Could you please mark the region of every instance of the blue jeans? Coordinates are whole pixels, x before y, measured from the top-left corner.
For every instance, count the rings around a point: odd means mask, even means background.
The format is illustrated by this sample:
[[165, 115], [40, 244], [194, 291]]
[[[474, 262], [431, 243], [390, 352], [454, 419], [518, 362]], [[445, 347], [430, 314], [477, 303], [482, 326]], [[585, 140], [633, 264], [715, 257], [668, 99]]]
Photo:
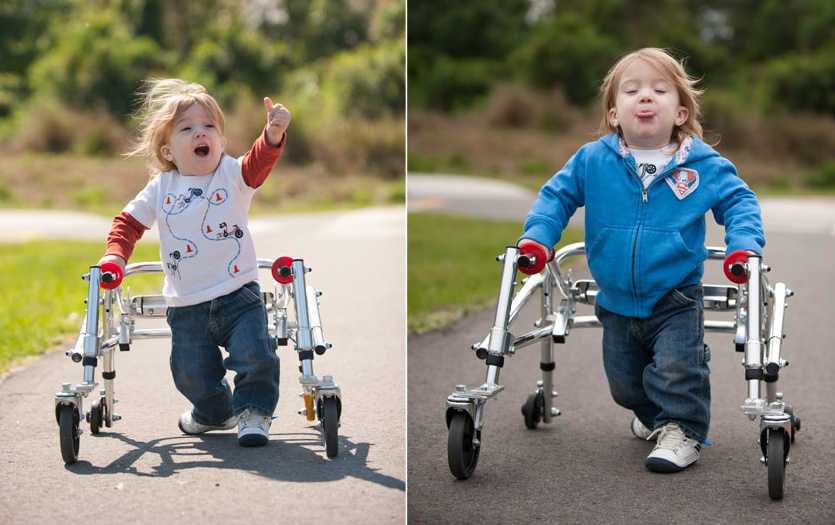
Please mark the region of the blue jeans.
[[[275, 341], [268, 332], [267, 317], [258, 282], [250, 282], [235, 292], [203, 303], [182, 307], [168, 307], [167, 320], [172, 332], [172, 346], [170, 364], [176, 388], [194, 405], [192, 418], [199, 423], [218, 426], [233, 415], [238, 415], [247, 409], [269, 416], [273, 414], [278, 400], [280, 365]], [[235, 371], [234, 394], [225, 378], [227, 369]], [[219, 347], [224, 347], [228, 355], [224, 360]]]
[[676, 422], [689, 438], [702, 441], [707, 437], [710, 415], [710, 395], [709, 372], [710, 349], [704, 342], [703, 290], [698, 284], [671, 291], [656, 304], [650, 317], [645, 319], [625, 317], [596, 305], [595, 313], [603, 325], [603, 360], [612, 396], [618, 404], [633, 411], [642, 423], [649, 429], [657, 429], [669, 422]]

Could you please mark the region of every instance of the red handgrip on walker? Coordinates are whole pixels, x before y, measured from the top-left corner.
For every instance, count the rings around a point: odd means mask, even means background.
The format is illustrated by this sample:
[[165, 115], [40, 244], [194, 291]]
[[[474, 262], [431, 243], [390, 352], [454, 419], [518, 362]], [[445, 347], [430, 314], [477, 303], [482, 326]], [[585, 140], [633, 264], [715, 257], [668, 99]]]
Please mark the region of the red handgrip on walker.
[[552, 260], [555, 254], [553, 248], [548, 255], [544, 248], [539, 244], [531, 242], [524, 242], [519, 245], [519, 255], [523, 257], [534, 258], [534, 263], [531, 265], [518, 265], [518, 270], [527, 275], [533, 275], [539, 273], [545, 266], [548, 261]]
[[123, 277], [123, 272], [121, 268], [118, 264], [111, 262], [106, 262], [101, 265], [102, 276], [100, 284], [101, 288], [108, 290], [116, 289], [121, 284]]
[[293, 277], [291, 265], [293, 261], [293, 257], [283, 256], [275, 260], [272, 266], [271, 271], [273, 278], [278, 282], [282, 284], [289, 284], [293, 282]]
[[724, 272], [727, 278], [731, 281], [738, 284], [743, 284], [747, 282], [747, 275], [744, 270], [744, 266], [747, 262], [748, 257], [751, 255], [748, 251], [742, 250], [736, 250], [726, 256], [723, 265]]

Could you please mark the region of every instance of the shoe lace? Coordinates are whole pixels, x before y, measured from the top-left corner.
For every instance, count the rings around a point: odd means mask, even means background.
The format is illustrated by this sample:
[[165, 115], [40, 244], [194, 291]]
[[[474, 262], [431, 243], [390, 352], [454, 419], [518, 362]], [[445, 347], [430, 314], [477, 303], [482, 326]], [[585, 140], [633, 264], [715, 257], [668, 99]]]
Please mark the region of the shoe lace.
[[240, 419], [240, 428], [246, 428], [256, 426], [264, 428], [269, 420], [269, 418], [252, 412], [247, 409], [241, 414]]
[[674, 450], [687, 443], [687, 438], [677, 425], [665, 425], [664, 427], [657, 429], [651, 434], [649, 440], [658, 435], [656, 446], [663, 449]]

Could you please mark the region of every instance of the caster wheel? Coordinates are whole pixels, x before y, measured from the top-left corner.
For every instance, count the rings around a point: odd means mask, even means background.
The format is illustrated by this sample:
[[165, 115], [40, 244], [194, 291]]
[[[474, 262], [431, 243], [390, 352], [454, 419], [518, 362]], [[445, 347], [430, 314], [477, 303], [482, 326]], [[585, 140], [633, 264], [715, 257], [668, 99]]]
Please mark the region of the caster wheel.
[[337, 401], [334, 396], [324, 397], [321, 404], [323, 432], [327, 457], [335, 457], [338, 453], [338, 424], [339, 418]]
[[77, 462], [80, 441], [79, 432], [79, 414], [77, 408], [72, 405], [62, 405], [58, 414], [59, 429], [60, 447], [63, 460], [67, 464], [71, 464]]
[[98, 434], [104, 425], [106, 420], [105, 418], [106, 406], [104, 400], [93, 402], [90, 412], [88, 416], [92, 435]]
[[769, 430], [767, 436], [767, 455], [768, 485], [769, 495], [772, 499], [777, 500], [782, 499], [785, 491], [785, 473], [787, 450], [785, 432], [781, 429]]
[[530, 394], [522, 407], [522, 412], [525, 424], [528, 429], [536, 429], [538, 424], [543, 418], [544, 401], [542, 391], [538, 391]]
[[475, 432], [473, 422], [469, 415], [463, 412], [456, 412], [450, 420], [448, 442], [448, 462], [451, 473], [458, 479], [467, 479], [471, 477], [477, 464], [480, 448], [479, 434]]

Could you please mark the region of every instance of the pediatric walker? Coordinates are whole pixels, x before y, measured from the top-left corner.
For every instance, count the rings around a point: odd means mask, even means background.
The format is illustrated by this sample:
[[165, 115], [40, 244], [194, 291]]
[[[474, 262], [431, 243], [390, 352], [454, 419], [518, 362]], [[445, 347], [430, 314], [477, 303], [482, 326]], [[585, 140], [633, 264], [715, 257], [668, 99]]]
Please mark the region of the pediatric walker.
[[[522, 247], [508, 246], [498, 260], [504, 264], [493, 326], [485, 339], [472, 347], [479, 359], [486, 361], [487, 369], [485, 384], [472, 389], [460, 384], [447, 399], [448, 455], [449, 468], [456, 478], [467, 480], [475, 471], [481, 446], [485, 403], [504, 389], [498, 382], [506, 356], [511, 356], [521, 348], [540, 341], [542, 378], [521, 407], [526, 428], [535, 429], [540, 421], [550, 423], [561, 412], [552, 406], [553, 390], [553, 372], [556, 367], [552, 343], [564, 343], [572, 328], [601, 326], [596, 316], [576, 316], [577, 304], [594, 305], [598, 285], [592, 280], [573, 281], [570, 270], [565, 278], [559, 266], [568, 259], [586, 254], [583, 242], [569, 245], [548, 256], [542, 251], [530, 249], [523, 243]], [[725, 273], [737, 285], [704, 285], [705, 311], [736, 311], [733, 320], [705, 320], [705, 331], [733, 332], [736, 351], [742, 352], [747, 395], [740, 409], [752, 421], [759, 417], [759, 443], [762, 450], [761, 463], [767, 466], [769, 495], [773, 499], [782, 499], [785, 489], [785, 468], [789, 461], [789, 449], [800, 426], [800, 419], [794, 415], [792, 406], [783, 402], [777, 383], [780, 370], [790, 364], [780, 356], [786, 300], [793, 293], [782, 283], [770, 285], [764, 274], [770, 270], [759, 256], [750, 256], [745, 252], [734, 252], [726, 258], [723, 248], [708, 248], [708, 260], [726, 260]], [[520, 336], [514, 336], [508, 329], [537, 290], [541, 292], [540, 319], [535, 324], [535, 329]], [[513, 297], [517, 269], [529, 275], [519, 292]], [[555, 303], [555, 288], [562, 298]]]
[[[170, 337], [170, 329], [137, 329], [135, 324], [137, 317], [165, 317], [167, 310], [163, 297], [159, 295], [131, 296], [123, 291], [122, 279], [133, 275], [163, 272], [162, 262], [142, 262], [127, 265], [124, 277], [118, 265], [111, 263], [90, 267], [90, 272], [82, 277], [88, 282], [87, 308], [76, 345], [66, 353], [74, 362], [83, 364], [83, 381], [79, 384], [65, 383], [55, 397], [55, 414], [59, 427], [61, 454], [66, 464], [74, 463], [78, 457], [82, 418], [87, 421], [94, 435], [122, 418], [114, 412], [114, 381], [115, 377], [114, 354], [117, 345], [121, 351], [128, 351], [134, 339]], [[262, 298], [271, 317], [269, 329], [279, 346], [287, 346], [289, 338], [294, 341], [300, 362], [300, 380], [305, 407], [299, 411], [309, 421], [317, 420], [323, 434], [327, 457], [336, 456], [341, 410], [341, 390], [329, 374], [319, 379], [313, 372], [314, 353], [321, 356], [332, 345], [324, 340], [318, 304], [319, 291], [306, 283], [305, 274], [312, 270], [304, 266], [303, 260], [282, 257], [276, 260], [258, 259], [258, 268], [270, 270], [277, 283], [275, 292], [262, 292]], [[101, 375], [105, 387], [100, 390], [100, 397], [92, 402], [89, 411], [85, 412], [83, 402], [96, 388], [95, 371], [100, 357], [104, 360]], [[288, 317], [288, 306], [292, 301], [295, 311], [295, 320]]]

